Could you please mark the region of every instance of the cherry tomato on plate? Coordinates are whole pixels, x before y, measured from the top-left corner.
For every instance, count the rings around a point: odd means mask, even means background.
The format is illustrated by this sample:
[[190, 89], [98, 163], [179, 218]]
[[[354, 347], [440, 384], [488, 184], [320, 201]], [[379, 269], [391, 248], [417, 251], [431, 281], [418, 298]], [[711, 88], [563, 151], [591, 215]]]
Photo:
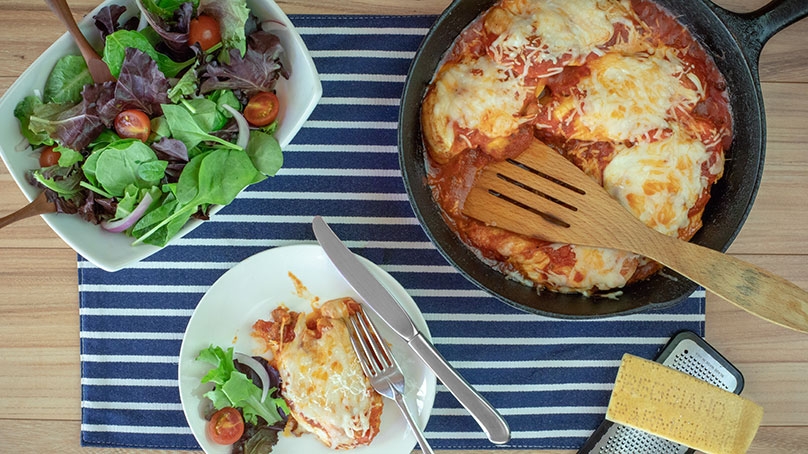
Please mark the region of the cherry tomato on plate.
[[123, 138], [135, 138], [145, 142], [148, 138], [151, 131], [151, 125], [149, 117], [142, 111], [135, 109], [130, 109], [122, 112], [117, 115], [114, 121], [114, 128], [118, 135]]
[[190, 21], [189, 30], [188, 46], [192, 45], [196, 43], [200, 44], [202, 50], [206, 51], [221, 41], [221, 34], [219, 24], [215, 18], [205, 15], [200, 15]]
[[41, 152], [39, 158], [39, 162], [41, 167], [48, 167], [52, 166], [57, 165], [59, 160], [62, 154], [54, 150], [54, 146], [46, 146]]
[[274, 93], [268, 92], [259, 92], [250, 98], [243, 112], [244, 116], [248, 122], [255, 126], [265, 126], [271, 123], [277, 118], [279, 110], [279, 102], [277, 97]]
[[240, 412], [236, 409], [232, 407], [226, 407], [214, 413], [207, 425], [207, 434], [209, 438], [217, 444], [228, 445], [232, 444], [240, 439], [244, 431], [244, 422]]

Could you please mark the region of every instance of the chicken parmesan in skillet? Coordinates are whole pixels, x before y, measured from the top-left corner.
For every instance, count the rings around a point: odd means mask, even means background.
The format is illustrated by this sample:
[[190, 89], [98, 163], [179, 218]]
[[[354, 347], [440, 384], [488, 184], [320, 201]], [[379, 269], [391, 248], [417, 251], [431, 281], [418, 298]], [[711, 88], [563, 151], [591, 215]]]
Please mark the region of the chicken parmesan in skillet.
[[360, 310], [358, 303], [348, 297], [328, 301], [310, 313], [293, 312], [283, 305], [272, 311], [271, 320], [258, 320], [253, 326], [252, 336], [264, 343], [273, 356], [271, 362], [281, 374], [281, 393], [292, 413], [286, 430], [295, 434], [305, 432], [312, 433], [324, 444], [332, 449], [343, 450], [370, 444], [379, 431], [383, 406], [382, 398], [371, 386], [351, 345], [348, 323], [349, 314]]
[[725, 152], [732, 138], [732, 122], [724, 78], [700, 44], [675, 18], [653, 2], [642, 0], [500, 0], [464, 30], [446, 54], [428, 88], [422, 104], [421, 119], [430, 186], [449, 226], [479, 257], [510, 278], [540, 289], [588, 295], [611, 292], [658, 272], [660, 264], [628, 252], [547, 242], [518, 235], [468, 218], [461, 213], [463, 203], [478, 171], [489, 163], [520, 155], [534, 136], [555, 149], [600, 184], [627, 209], [652, 229], [687, 240], [698, 230], [711, 187], [722, 176]]

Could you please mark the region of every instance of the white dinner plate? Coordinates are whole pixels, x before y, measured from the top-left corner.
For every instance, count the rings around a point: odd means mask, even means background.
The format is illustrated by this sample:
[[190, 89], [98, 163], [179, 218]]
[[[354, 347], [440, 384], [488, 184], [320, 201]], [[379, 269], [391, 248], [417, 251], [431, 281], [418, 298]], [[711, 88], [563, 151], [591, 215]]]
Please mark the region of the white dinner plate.
[[[293, 245], [266, 250], [243, 261], [225, 273], [213, 284], [202, 298], [190, 319], [181, 346], [178, 371], [180, 396], [184, 412], [193, 433], [201, 447], [209, 454], [230, 453], [230, 446], [217, 445], [206, 438], [203, 410], [207, 405], [202, 394], [213, 388], [211, 384], [202, 384], [201, 379], [210, 368], [208, 364], [195, 360], [199, 352], [212, 344], [226, 349], [232, 346], [239, 352], [253, 355], [259, 347], [250, 334], [253, 323], [259, 319], [269, 320], [272, 310], [282, 304], [294, 311], [312, 312], [312, 302], [322, 303], [331, 299], [348, 296], [360, 299], [336, 270], [319, 245]], [[425, 427], [432, 408], [436, 386], [435, 376], [401, 338], [377, 319], [376, 324], [406, 376], [406, 401], [421, 427]], [[417, 442], [394, 402], [385, 399], [379, 433], [369, 446], [351, 450], [359, 454], [409, 454]], [[364, 258], [358, 257], [405, 308], [424, 337], [430, 338], [428, 327], [416, 304], [401, 285], [382, 269]], [[335, 453], [309, 434], [298, 437], [282, 435], [273, 453], [281, 454], [304, 453], [308, 454]]]

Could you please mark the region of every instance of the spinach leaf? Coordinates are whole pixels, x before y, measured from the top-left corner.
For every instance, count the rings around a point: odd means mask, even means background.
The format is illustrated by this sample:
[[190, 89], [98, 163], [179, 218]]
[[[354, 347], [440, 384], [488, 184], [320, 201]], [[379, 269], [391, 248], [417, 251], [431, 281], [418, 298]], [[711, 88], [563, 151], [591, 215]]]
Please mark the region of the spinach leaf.
[[225, 147], [240, 150], [240, 147], [225, 140], [214, 136], [205, 131], [194, 119], [192, 115], [186, 108], [179, 105], [166, 104], [162, 106], [166, 121], [173, 137], [183, 142], [189, 150], [197, 146], [200, 142], [207, 141], [215, 142]]
[[150, 193], [153, 201], [152, 204], [159, 204], [159, 202], [162, 197], [162, 192], [159, 187], [152, 187], [147, 189], [138, 187], [134, 185], [128, 185], [124, 192], [124, 196], [118, 200], [115, 215], [113, 219], [121, 219], [131, 214], [143, 199], [146, 194]]
[[69, 103], [73, 104], [82, 101], [81, 93], [85, 85], [94, 83], [86, 64], [84, 58], [78, 55], [68, 55], [59, 59], [48, 77], [44, 89], [43, 96], [44, 102]]
[[[182, 203], [199, 205], [209, 204], [228, 205], [246, 187], [265, 178], [254, 166], [251, 160], [243, 150], [236, 150], [224, 148], [218, 148], [193, 158], [186, 167], [179, 179], [177, 190], [178, 198]], [[191, 190], [188, 186], [195, 186], [196, 190]], [[188, 197], [194, 192], [193, 198]]]
[[169, 193], [161, 204], [151, 211], [145, 214], [143, 218], [137, 222], [132, 231], [132, 236], [138, 238], [135, 243], [142, 242], [159, 246], [163, 246], [169, 242], [189, 220], [194, 211], [185, 209], [177, 201], [173, 194]]
[[107, 129], [103, 131], [88, 145], [88, 149], [92, 151], [105, 147], [110, 144], [114, 142], [122, 140], [122, 138], [116, 134], [113, 130]]
[[145, 35], [139, 32], [126, 30], [119, 30], [107, 37], [102, 59], [107, 63], [113, 76], [118, 77], [125, 57], [125, 52], [127, 48], [134, 48], [146, 53], [156, 61], [159, 69], [167, 77], [175, 77], [180, 72], [194, 63], [196, 59], [192, 58], [184, 62], [176, 62], [164, 54], [157, 51]]
[[253, 129], [250, 133], [250, 139], [247, 146], [246, 151], [256, 169], [265, 175], [274, 176], [282, 166], [283, 162], [283, 156], [281, 148], [276, 138], [271, 135]]
[[182, 105], [191, 112], [193, 120], [201, 127], [203, 131], [213, 131], [220, 129], [220, 125], [217, 129], [219, 122], [218, 106], [215, 102], [205, 98], [195, 98], [187, 100], [182, 100]]
[[98, 155], [94, 162], [94, 177], [105, 191], [117, 197], [123, 196], [126, 188], [130, 185], [134, 185], [139, 188], [149, 188], [160, 183], [164, 173], [167, 162], [158, 160], [153, 150], [142, 142], [136, 139], [126, 139], [114, 143], [93, 154]]
[[[244, 150], [220, 147], [195, 156], [185, 167], [178, 181], [176, 192], [179, 205], [161, 221], [148, 230], [137, 228], [137, 239], [134, 244], [145, 242], [164, 245], [163, 240], [168, 241], [171, 237], [164, 234], [166, 229], [179, 224], [179, 229], [200, 207], [213, 204], [224, 205], [230, 204], [244, 188], [265, 178], [254, 166]], [[156, 240], [150, 237], [156, 234], [159, 236]]]
[[196, 197], [199, 192], [199, 174], [202, 161], [213, 151], [209, 151], [196, 156], [188, 162], [184, 168], [177, 183], [176, 190], [176, 196], [179, 202], [185, 205], [191, 203]]
[[214, 91], [207, 96], [208, 99], [215, 102], [222, 113], [227, 118], [232, 118], [232, 114], [223, 108], [223, 105], [229, 105], [235, 109], [240, 111], [242, 107], [240, 102], [233, 91], [228, 89], [220, 89]]

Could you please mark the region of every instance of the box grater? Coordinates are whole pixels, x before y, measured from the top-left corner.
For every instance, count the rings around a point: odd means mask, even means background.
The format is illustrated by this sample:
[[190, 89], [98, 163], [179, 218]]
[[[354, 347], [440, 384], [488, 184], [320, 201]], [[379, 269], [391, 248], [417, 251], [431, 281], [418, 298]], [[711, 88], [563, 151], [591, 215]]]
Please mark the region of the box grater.
[[[682, 331], [672, 338], [659, 354], [657, 361], [662, 364], [708, 382], [725, 390], [739, 394], [743, 388], [743, 378], [740, 372], [711, 346], [698, 335], [689, 331]], [[604, 420], [579, 451], [578, 454], [691, 454], [695, 451], [684, 446], [640, 430]]]

